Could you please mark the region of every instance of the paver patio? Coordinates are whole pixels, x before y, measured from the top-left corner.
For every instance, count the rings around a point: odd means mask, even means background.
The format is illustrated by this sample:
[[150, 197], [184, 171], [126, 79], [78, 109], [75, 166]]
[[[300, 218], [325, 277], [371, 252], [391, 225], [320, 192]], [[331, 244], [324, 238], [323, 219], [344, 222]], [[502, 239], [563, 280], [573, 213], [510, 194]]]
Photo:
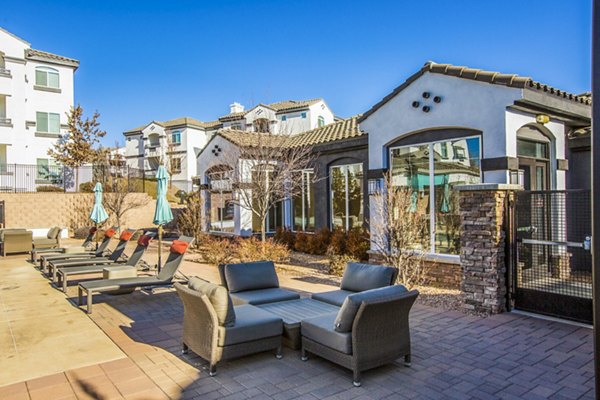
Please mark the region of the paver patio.
[[[404, 367], [401, 362], [363, 373], [363, 387], [352, 387], [351, 372], [312, 355], [306, 363], [301, 361], [297, 352], [285, 348], [283, 360], [277, 360], [273, 354], [265, 353], [223, 363], [214, 379], [208, 376], [206, 362], [191, 353], [185, 356], [180, 354], [181, 325], [183, 309], [174, 290], [161, 289], [151, 295], [140, 292], [125, 296], [97, 296], [93, 313], [90, 317], [128, 357], [124, 359], [0, 388], [0, 398], [39, 398], [43, 394], [57, 394], [47, 398], [130, 398], [151, 399], [174, 398], [199, 399], [318, 399], [442, 398], [461, 399], [471, 398], [484, 399], [564, 399], [593, 398], [593, 366], [592, 331], [587, 328], [510, 313], [484, 319], [416, 304], [411, 314], [413, 361], [411, 369]], [[313, 284], [282, 276], [281, 285], [304, 292], [330, 290], [330, 286]], [[212, 280], [218, 279], [216, 268], [187, 262], [182, 270], [188, 275], [197, 275]], [[75, 293], [73, 286], [68, 294], [73, 301]]]

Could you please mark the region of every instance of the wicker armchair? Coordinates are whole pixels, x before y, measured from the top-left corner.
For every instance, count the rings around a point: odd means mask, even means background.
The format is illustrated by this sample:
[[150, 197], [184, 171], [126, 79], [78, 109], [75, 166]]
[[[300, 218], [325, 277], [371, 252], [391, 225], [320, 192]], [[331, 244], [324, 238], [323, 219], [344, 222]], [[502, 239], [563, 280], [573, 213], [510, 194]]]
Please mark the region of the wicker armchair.
[[184, 306], [183, 334], [183, 351], [185, 355], [190, 349], [195, 353], [210, 363], [209, 376], [215, 376], [217, 364], [222, 361], [270, 350], [276, 349], [276, 357], [281, 358], [281, 350], [283, 326], [282, 319], [251, 305], [242, 305], [234, 307], [235, 313], [235, 323], [229, 326], [225, 326], [219, 323], [217, 313], [210, 299], [204, 294], [175, 282], [174, 285]]
[[362, 301], [352, 323], [350, 332], [338, 332], [333, 329], [336, 322], [336, 314], [318, 317], [302, 321], [302, 360], [306, 361], [308, 352], [319, 356], [353, 371], [353, 386], [360, 386], [360, 372], [389, 363], [404, 356], [405, 365], [410, 367], [411, 357], [411, 352], [409, 322], [409, 312], [418, 295], [418, 291], [414, 290], [390, 295], [376, 296]]
[[2, 251], [2, 256], [6, 256], [7, 254], [31, 252], [32, 247], [32, 232], [24, 229], [0, 229], [0, 244]]

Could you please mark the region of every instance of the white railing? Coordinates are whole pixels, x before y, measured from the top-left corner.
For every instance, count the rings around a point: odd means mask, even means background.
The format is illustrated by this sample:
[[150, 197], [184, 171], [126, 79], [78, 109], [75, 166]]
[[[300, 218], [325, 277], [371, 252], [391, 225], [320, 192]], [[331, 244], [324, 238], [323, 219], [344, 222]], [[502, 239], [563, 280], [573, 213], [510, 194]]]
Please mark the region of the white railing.
[[10, 75], [10, 70], [4, 67], [0, 67], [0, 75]]
[[0, 117], [0, 125], [10, 125], [12, 124], [12, 120], [10, 118], [6, 118]]

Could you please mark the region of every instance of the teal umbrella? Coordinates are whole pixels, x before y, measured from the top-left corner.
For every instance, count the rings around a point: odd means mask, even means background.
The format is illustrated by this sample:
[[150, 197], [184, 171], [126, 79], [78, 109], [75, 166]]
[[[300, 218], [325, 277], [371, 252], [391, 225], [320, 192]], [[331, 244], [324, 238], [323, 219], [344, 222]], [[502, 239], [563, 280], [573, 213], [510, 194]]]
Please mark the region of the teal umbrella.
[[157, 197], [156, 206], [153, 223], [158, 226], [158, 234], [159, 238], [158, 251], [158, 272], [160, 272], [161, 266], [161, 254], [163, 226], [173, 220], [171, 208], [166, 198], [168, 187], [169, 174], [164, 166], [160, 166], [157, 171], [156, 175], [157, 181]]
[[[102, 185], [99, 181], [95, 186], [93, 192], [94, 190], [94, 205], [91, 212], [89, 217], [95, 224], [97, 230], [98, 225], [108, 219], [108, 215], [102, 204], [103, 196], [103, 190]], [[98, 245], [96, 239], [96, 247]]]

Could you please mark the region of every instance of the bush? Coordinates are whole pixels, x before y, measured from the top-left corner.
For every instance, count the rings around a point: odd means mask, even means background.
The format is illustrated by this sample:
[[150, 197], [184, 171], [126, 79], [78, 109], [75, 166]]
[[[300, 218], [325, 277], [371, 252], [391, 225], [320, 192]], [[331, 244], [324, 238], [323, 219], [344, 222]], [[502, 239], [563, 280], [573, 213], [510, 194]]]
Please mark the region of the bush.
[[319, 255], [325, 255], [329, 246], [331, 241], [332, 233], [328, 228], [323, 228], [316, 231], [314, 235], [312, 235], [311, 239], [310, 254]]
[[202, 241], [202, 245], [201, 254], [204, 261], [210, 264], [217, 265], [228, 263], [232, 261], [236, 254], [237, 247], [236, 242], [227, 239], [215, 238], [207, 235]]
[[353, 228], [348, 232], [347, 239], [345, 245], [347, 254], [359, 260], [363, 261], [368, 259], [368, 251], [370, 248], [369, 232], [362, 228]]
[[198, 247], [201, 245], [201, 237], [203, 234], [202, 230], [203, 226], [202, 215], [204, 204], [199, 193], [194, 193], [186, 198], [186, 207], [179, 215], [177, 219], [177, 225], [183, 234], [190, 236], [195, 238], [195, 246]]
[[327, 254], [332, 255], [341, 255], [346, 254], [346, 249], [347, 235], [345, 231], [340, 228], [335, 228], [331, 234], [331, 238], [330, 243], [327, 249]]
[[348, 262], [357, 262], [358, 260], [351, 256], [347, 255], [331, 255], [329, 262], [329, 274], [338, 276], [342, 276], [345, 270], [346, 266]]
[[298, 232], [300, 233], [297, 233], [295, 238], [294, 249], [299, 252], [308, 253], [310, 253], [310, 248], [309, 235], [303, 232]]
[[64, 188], [58, 186], [50, 185], [44, 185], [40, 186], [37, 186], [36, 191], [39, 192], [64, 192]]
[[93, 182], [84, 182], [79, 185], [79, 191], [85, 193], [89, 193], [93, 192], [94, 186]]
[[291, 250], [295, 248], [296, 235], [288, 229], [283, 229], [285, 228], [277, 227], [274, 237], [274, 240], [279, 243], [286, 244], [287, 248]]
[[237, 257], [242, 262], [248, 262], [266, 260], [276, 262], [281, 262], [286, 261], [289, 257], [289, 251], [286, 245], [269, 238], [264, 243], [255, 237], [237, 239]]

